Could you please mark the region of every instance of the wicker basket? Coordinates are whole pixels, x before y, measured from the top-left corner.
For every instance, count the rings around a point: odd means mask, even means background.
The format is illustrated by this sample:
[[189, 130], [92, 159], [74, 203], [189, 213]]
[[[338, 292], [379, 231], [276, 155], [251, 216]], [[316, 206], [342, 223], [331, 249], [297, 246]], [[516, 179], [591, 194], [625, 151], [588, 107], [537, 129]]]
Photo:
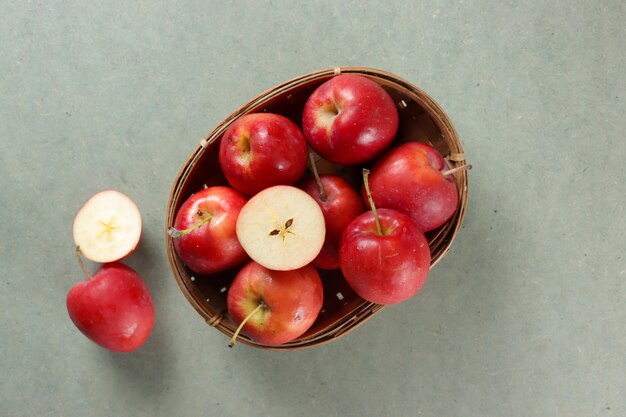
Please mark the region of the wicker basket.
[[[341, 67], [310, 73], [293, 79], [276, 86], [254, 98], [225, 119], [203, 139], [184, 164], [175, 180], [169, 197], [166, 218], [166, 228], [172, 225], [178, 209], [190, 195], [206, 186], [228, 185], [218, 165], [218, 150], [221, 136], [234, 120], [247, 113], [270, 112], [284, 115], [300, 125], [303, 107], [309, 95], [323, 82], [340, 73], [358, 74], [374, 80], [386, 90], [397, 104], [400, 118], [397, 141], [418, 141], [430, 143], [449, 161], [452, 167], [464, 164], [464, 155], [461, 143], [452, 124], [442, 109], [425, 92], [391, 73], [363, 67]], [[238, 340], [242, 343], [265, 349], [296, 349], [315, 346], [338, 338], [365, 322], [384, 307], [363, 300], [352, 291], [339, 271], [320, 271], [324, 287], [324, 306], [316, 322], [306, 333], [296, 340], [280, 346], [269, 346], [257, 343], [241, 333]], [[174, 276], [181, 290], [190, 303], [209, 325], [214, 327], [231, 338], [237, 327], [227, 314], [226, 303], [227, 288], [237, 272], [233, 270], [209, 276], [198, 275], [187, 269], [174, 250], [172, 239], [166, 234], [167, 252]], [[459, 206], [454, 216], [443, 226], [427, 235], [432, 255], [431, 269], [445, 255], [459, 230], [467, 207], [468, 191], [468, 179], [466, 170], [455, 174], [459, 196]], [[347, 170], [342, 173], [352, 179], [359, 172]]]

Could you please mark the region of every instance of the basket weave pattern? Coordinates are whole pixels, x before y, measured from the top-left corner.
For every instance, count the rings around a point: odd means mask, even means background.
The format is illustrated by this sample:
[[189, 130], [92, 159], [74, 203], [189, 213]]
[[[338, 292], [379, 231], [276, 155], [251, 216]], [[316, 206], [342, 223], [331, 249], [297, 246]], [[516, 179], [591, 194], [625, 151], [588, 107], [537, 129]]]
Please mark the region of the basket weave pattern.
[[[300, 125], [303, 106], [309, 95], [321, 84], [339, 73], [359, 74], [375, 81], [387, 91], [397, 105], [400, 119], [396, 142], [413, 141], [427, 142], [437, 149], [448, 161], [452, 168], [465, 164], [463, 148], [452, 123], [438, 104], [423, 91], [404, 80], [390, 73], [365, 67], [340, 67], [310, 73], [293, 79], [276, 86], [254, 98], [222, 121], [215, 129], [202, 139], [183, 166], [175, 179], [168, 201], [166, 216], [166, 228], [172, 225], [176, 214], [182, 204], [190, 195], [206, 186], [228, 185], [219, 167], [218, 158], [219, 141], [226, 130], [239, 117], [247, 113], [268, 112], [284, 115]], [[315, 324], [302, 336], [296, 340], [279, 346], [269, 346], [257, 343], [241, 333], [238, 339], [242, 343], [265, 349], [295, 349], [315, 346], [338, 338], [365, 322], [385, 306], [364, 301], [354, 293], [343, 278], [340, 271], [320, 271], [324, 287], [324, 306]], [[226, 303], [227, 288], [237, 271], [233, 270], [209, 276], [196, 275], [186, 267], [176, 253], [172, 239], [166, 234], [166, 244], [168, 256], [175, 279], [186, 298], [207, 323], [231, 338], [237, 327], [227, 314]], [[455, 214], [444, 226], [427, 234], [432, 259], [431, 268], [443, 258], [460, 228], [467, 208], [468, 192], [468, 181], [467, 170], [455, 174], [459, 196], [459, 205]], [[358, 181], [358, 169], [348, 169], [339, 172], [354, 182]]]

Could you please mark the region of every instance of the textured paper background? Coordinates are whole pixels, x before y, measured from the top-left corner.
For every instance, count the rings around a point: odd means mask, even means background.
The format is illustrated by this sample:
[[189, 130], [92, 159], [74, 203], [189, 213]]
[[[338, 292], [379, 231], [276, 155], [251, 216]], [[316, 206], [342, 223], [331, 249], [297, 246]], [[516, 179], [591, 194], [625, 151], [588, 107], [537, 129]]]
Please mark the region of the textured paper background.
[[[0, 6], [0, 236], [0, 342], [0, 415], [5, 416], [531, 416], [626, 416], [626, 240], [625, 99], [626, 6], [620, 1], [470, 1], [456, 2], [268, 1], [109, 1], [100, 3], [76, 1], [4, 1]], [[422, 292], [411, 301], [384, 311], [357, 331], [336, 342], [314, 349], [287, 353], [265, 352], [241, 345], [229, 351], [225, 336], [207, 326], [181, 295], [171, 275], [164, 248], [164, 213], [171, 182], [190, 151], [220, 120], [257, 93], [299, 74], [338, 65], [363, 65], [389, 70], [426, 90], [444, 108], [456, 125], [474, 169], [470, 175], [470, 206], [465, 225], [448, 256], [435, 268]], [[143, 274], [154, 296], [158, 320], [151, 340], [137, 353], [122, 355], [102, 351], [77, 332], [66, 315], [65, 294], [81, 276], [72, 251], [71, 223], [76, 210], [92, 193], [104, 188], [118, 188], [138, 201], [145, 224], [143, 246], [128, 262]]]

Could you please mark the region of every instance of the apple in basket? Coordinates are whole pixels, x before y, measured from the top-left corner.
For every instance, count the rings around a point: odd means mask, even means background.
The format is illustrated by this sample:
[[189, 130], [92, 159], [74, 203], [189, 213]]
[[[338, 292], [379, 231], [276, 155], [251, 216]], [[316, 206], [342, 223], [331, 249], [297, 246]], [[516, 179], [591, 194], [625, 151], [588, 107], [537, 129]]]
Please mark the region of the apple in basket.
[[230, 287], [227, 296], [227, 306], [230, 315], [239, 326], [232, 338], [229, 346], [232, 347], [242, 329], [249, 337], [258, 342], [269, 345], [279, 345], [294, 340], [308, 330], [315, 321], [322, 307], [323, 301], [323, 292], [322, 283], [316, 269], [309, 265], [294, 270], [284, 271], [271, 271], [252, 260], [240, 270]]
[[242, 208], [248, 200], [244, 195], [233, 189], [221, 186], [213, 186], [197, 192], [187, 199], [179, 209], [173, 225], [167, 232], [174, 239], [174, 248], [185, 264], [192, 270], [201, 274], [216, 273], [242, 264], [249, 258], [236, 237], [236, 222]]
[[[420, 229], [425, 232], [435, 229], [442, 225], [452, 217], [457, 209], [458, 199], [458, 192], [453, 174], [461, 170], [471, 168], [470, 164], [451, 169], [439, 152], [426, 143], [410, 142], [392, 148], [375, 163], [371, 171], [370, 185], [372, 198], [377, 207], [394, 209], [410, 216]], [[364, 187], [362, 193], [363, 199], [367, 199]]]
[[359, 215], [365, 211], [365, 207], [358, 192], [353, 188], [347, 180], [338, 175], [319, 175], [312, 154], [310, 159], [313, 176], [305, 179], [298, 186], [312, 197], [321, 208], [324, 218], [326, 230], [325, 240], [321, 251], [313, 261], [313, 266], [322, 269], [339, 269], [339, 245], [342, 234], [347, 225]]
[[303, 109], [302, 127], [306, 140], [315, 151], [326, 160], [343, 165], [356, 165], [369, 161], [390, 145], [397, 131], [399, 119], [398, 112], [391, 97], [379, 84], [363, 76], [351, 74], [343, 74], [334, 77], [319, 86], [308, 99]]
[[409, 216], [395, 210], [382, 208], [377, 210], [369, 195], [368, 178], [369, 171], [364, 170], [364, 183], [372, 210], [357, 217], [345, 230], [342, 237], [339, 258], [342, 272], [346, 280], [358, 295], [368, 301], [379, 304], [396, 304], [414, 296], [422, 287], [428, 276], [431, 258], [428, 243], [423, 233], [414, 223]]
[[239, 117], [224, 133], [220, 143], [219, 156], [219, 164], [226, 178], [232, 187], [247, 195], [253, 195], [262, 190], [271, 186], [284, 184], [289, 185], [296, 183], [305, 172], [307, 161], [307, 149], [304, 137], [299, 127], [285, 116], [269, 113], [254, 113]]
[[325, 239], [325, 228], [324, 217], [318, 204], [312, 197], [303, 191], [293, 186], [280, 185], [265, 189], [254, 196], [243, 206], [237, 220], [236, 233], [240, 243], [249, 256], [255, 261], [268, 269], [277, 270], [291, 270], [300, 268], [308, 264], [319, 254]]

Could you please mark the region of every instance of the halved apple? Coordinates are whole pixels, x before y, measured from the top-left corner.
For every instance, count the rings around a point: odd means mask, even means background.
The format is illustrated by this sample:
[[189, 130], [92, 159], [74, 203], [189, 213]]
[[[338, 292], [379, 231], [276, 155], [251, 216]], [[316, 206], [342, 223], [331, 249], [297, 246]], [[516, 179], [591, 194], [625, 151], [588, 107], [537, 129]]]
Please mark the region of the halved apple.
[[322, 212], [316, 201], [305, 192], [297, 188], [290, 186], [279, 185], [263, 190], [250, 199], [243, 207], [237, 220], [236, 231], [240, 244], [252, 259], [268, 269], [285, 271], [300, 268], [308, 264], [319, 254], [325, 239], [325, 224]]
[[116, 190], [105, 190], [95, 194], [80, 208], [74, 220], [73, 227], [73, 235], [75, 243], [85, 257], [95, 262], [105, 263], [119, 260], [127, 256], [135, 250], [139, 243], [142, 229], [142, 219], [137, 205], [126, 195]]

